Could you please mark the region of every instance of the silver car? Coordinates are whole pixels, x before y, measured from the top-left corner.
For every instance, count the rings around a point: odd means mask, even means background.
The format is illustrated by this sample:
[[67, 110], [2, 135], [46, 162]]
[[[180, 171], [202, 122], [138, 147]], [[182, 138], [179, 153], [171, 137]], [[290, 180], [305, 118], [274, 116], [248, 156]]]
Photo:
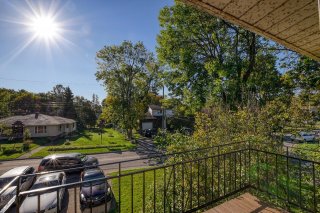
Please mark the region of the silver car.
[[28, 176], [22, 177], [19, 179], [20, 181], [19, 185], [20, 189], [19, 191], [24, 191], [29, 189], [32, 185], [35, 179], [35, 175], [31, 175], [34, 174], [35, 170], [33, 167], [27, 166], [20, 166], [22, 167], [17, 167], [10, 170], [6, 172], [2, 175], [0, 177], [0, 192], [6, 187], [8, 187], [6, 190], [1, 193], [0, 198], [0, 210], [6, 205], [11, 205], [13, 201], [12, 198], [16, 197], [16, 193], [18, 182], [18, 181], [13, 182], [10, 186], [7, 185], [15, 178], [15, 177], [23, 175], [30, 175]]
[[[36, 212], [47, 213], [53, 213], [57, 212], [58, 208], [61, 210], [62, 203], [64, 196], [65, 192], [65, 188], [61, 188], [60, 190], [59, 188], [59, 205], [58, 207], [57, 196], [57, 190], [47, 192], [40, 195], [40, 209], [38, 210], [38, 195], [36, 194], [29, 194], [25, 199], [20, 207], [20, 213], [32, 213]], [[47, 187], [58, 186], [66, 183], [66, 176], [64, 172], [59, 172], [55, 173], [50, 173], [39, 176], [34, 184], [31, 188], [30, 190], [34, 190]]]

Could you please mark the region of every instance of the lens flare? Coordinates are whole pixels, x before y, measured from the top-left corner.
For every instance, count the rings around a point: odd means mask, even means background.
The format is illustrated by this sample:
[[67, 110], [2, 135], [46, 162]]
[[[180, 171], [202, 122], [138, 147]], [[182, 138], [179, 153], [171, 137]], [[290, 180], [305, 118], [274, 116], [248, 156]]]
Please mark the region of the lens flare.
[[58, 37], [59, 33], [59, 27], [58, 25], [52, 17], [51, 17], [40, 16], [33, 19], [31, 24], [30, 25], [31, 29], [37, 37], [45, 39], [55, 39]]

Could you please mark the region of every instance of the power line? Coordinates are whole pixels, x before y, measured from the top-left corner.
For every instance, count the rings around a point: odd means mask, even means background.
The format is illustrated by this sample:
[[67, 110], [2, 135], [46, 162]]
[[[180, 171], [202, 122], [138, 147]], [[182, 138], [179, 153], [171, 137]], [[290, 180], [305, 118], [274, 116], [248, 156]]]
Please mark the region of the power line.
[[6, 78], [0, 77], [1, 80], [13, 81], [20, 82], [38, 83], [44, 83], [61, 84], [67, 85], [71, 84], [86, 85], [90, 85], [95, 86], [100, 84], [96, 83], [98, 84], [91, 83], [77, 82], [64, 82], [48, 81], [31, 80], [22, 79]]

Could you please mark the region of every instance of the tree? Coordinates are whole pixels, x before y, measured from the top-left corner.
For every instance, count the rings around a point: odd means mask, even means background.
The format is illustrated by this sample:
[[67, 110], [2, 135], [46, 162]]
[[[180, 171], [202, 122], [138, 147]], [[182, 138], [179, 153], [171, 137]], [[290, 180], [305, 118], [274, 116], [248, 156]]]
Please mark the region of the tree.
[[166, 72], [166, 81], [170, 90], [174, 96], [183, 100], [185, 105], [195, 112], [202, 108], [208, 100], [221, 102], [234, 109], [245, 106], [249, 100], [255, 97], [262, 105], [277, 96], [280, 83], [280, 75], [276, 68], [276, 58], [273, 44], [267, 40], [255, 34], [238, 27], [191, 7], [177, 1], [175, 5], [171, 7], [166, 7], [161, 10], [159, 17], [161, 29], [157, 39], [158, 43], [157, 51], [160, 62], [167, 65], [171, 69]]
[[73, 103], [73, 94], [70, 88], [68, 87], [66, 87], [64, 93], [64, 97], [63, 112], [63, 116], [67, 118], [76, 119], [76, 112]]
[[95, 125], [97, 120], [97, 116], [95, 110], [96, 109], [92, 106], [95, 105], [90, 101], [81, 96], [76, 96], [74, 99], [74, 106], [76, 111], [77, 117], [77, 124], [79, 128], [83, 128], [96, 126]]
[[106, 46], [97, 52], [98, 70], [96, 73], [97, 80], [102, 81], [111, 100], [112, 100], [107, 108], [112, 121], [117, 121], [120, 126], [126, 130], [127, 136], [130, 140], [132, 137], [132, 130], [137, 124], [137, 120], [143, 116], [145, 108], [145, 104], [144, 101], [148, 93], [156, 87], [156, 73], [159, 69], [159, 68], [152, 54], [144, 46], [142, 42], [138, 42], [135, 44], [129, 41], [124, 41], [120, 46]]
[[293, 66], [291, 70], [289, 70], [286, 74], [291, 80], [295, 90], [299, 92], [300, 97], [305, 103], [308, 107], [312, 106], [318, 106], [320, 103], [320, 63], [309, 58], [301, 55]]

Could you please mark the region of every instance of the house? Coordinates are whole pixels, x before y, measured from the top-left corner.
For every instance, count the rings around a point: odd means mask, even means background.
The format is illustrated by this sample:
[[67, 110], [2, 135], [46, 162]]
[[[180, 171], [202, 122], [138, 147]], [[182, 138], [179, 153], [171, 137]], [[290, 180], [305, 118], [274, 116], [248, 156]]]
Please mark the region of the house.
[[31, 134], [31, 137], [54, 137], [62, 135], [68, 134], [76, 130], [76, 121], [72, 119], [65, 118], [57, 116], [51, 116], [43, 114], [36, 113], [22, 116], [13, 116], [1, 119], [0, 118], [0, 123], [7, 127], [11, 127], [14, 137], [22, 137], [25, 130], [28, 128]]
[[[161, 106], [157, 105], [150, 105], [148, 106], [148, 110], [145, 114], [145, 116], [140, 122], [140, 128], [141, 130], [150, 129], [155, 129], [162, 128], [163, 117], [164, 115], [164, 120], [166, 120], [166, 118], [171, 117], [174, 115], [173, 110], [169, 109], [165, 109], [165, 111], [163, 111], [163, 109]], [[166, 128], [166, 123], [165, 121], [164, 128]]]

